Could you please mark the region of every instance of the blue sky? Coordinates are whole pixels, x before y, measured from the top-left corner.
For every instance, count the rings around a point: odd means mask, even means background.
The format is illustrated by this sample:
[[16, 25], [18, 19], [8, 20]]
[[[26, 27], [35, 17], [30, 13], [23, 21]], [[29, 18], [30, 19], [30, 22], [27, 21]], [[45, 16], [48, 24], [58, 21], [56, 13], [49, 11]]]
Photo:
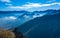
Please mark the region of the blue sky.
[[50, 9], [60, 9], [60, 0], [0, 0], [0, 11], [19, 11], [23, 10], [28, 11], [42, 11]]

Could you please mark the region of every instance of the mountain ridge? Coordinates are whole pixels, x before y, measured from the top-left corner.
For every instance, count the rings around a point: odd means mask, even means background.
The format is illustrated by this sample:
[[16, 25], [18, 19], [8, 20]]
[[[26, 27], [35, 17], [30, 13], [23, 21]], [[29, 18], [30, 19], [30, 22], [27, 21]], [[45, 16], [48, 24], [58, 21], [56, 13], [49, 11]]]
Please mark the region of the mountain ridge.
[[[32, 20], [29, 21], [21, 25], [22, 25], [17, 27], [18, 28], [18, 31], [21, 31], [22, 33], [25, 33], [28, 32], [27, 34], [25, 34], [27, 37], [26, 38], [59, 38], [60, 37], [60, 31], [59, 30], [60, 29], [60, 13], [59, 14], [54, 14], [54, 15], [46, 15], [42, 17], [38, 17]], [[37, 27], [35, 27], [36, 25]], [[31, 28], [33, 28], [32, 30]], [[29, 31], [29, 32], [28, 32]]]

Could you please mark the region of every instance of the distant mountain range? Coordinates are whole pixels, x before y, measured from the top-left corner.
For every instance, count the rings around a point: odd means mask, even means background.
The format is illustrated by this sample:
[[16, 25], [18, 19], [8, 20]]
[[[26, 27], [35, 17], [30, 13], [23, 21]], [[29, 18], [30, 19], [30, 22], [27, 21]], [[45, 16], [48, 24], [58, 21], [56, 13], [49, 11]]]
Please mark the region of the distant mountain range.
[[38, 17], [41, 17], [47, 15], [52, 15], [60, 13], [60, 10], [47, 10], [45, 11], [36, 11], [32, 12], [24, 11], [0, 11], [0, 28], [14, 28], [21, 25], [22, 24], [23, 24], [28, 21]]
[[[23, 33], [26, 37], [27, 38], [60, 38], [60, 16], [60, 12], [58, 12], [59, 14], [48, 15], [46, 15], [42, 17], [38, 17], [34, 19], [24, 23], [25, 24], [19, 25], [21, 26], [15, 27], [18, 29], [17, 33], [19, 31]], [[53, 13], [58, 13], [56, 12], [58, 11], [54, 11]], [[52, 13], [52, 11], [50, 11], [51, 13], [48, 14], [51, 14]]]
[[[38, 17], [42, 14], [44, 13], [45, 15], [50, 15], [60, 13], [60, 10], [46, 10], [44, 11], [36, 11], [32, 12], [24, 11], [0, 11], [0, 17], [5, 15], [6, 16], [13, 16], [22, 17], [20, 16], [24, 17], [22, 16], [28, 16], [34, 18], [34, 16]], [[47, 14], [45, 14], [45, 13], [46, 13]]]

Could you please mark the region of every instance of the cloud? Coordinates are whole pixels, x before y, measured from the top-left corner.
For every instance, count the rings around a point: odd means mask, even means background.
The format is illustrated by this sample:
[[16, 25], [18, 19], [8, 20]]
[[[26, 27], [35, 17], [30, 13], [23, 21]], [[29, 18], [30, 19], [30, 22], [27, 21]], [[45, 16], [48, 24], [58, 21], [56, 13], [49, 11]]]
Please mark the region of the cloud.
[[45, 13], [44, 13], [37, 15], [33, 15], [33, 18], [40, 17], [44, 16], [45, 15], [47, 14]]
[[27, 15], [24, 15], [25, 18], [31, 18]]
[[12, 1], [8, 0], [0, 0], [2, 2], [8, 2], [8, 3]]
[[[50, 8], [50, 6], [57, 5], [60, 6], [60, 2], [55, 2], [53, 3], [47, 4], [35, 3], [27, 3], [23, 5], [19, 6], [14, 6], [10, 4], [11, 5], [7, 7], [8, 11], [10, 9], [11, 10], [15, 10], [17, 11], [21, 10], [32, 11], [42, 10]], [[57, 8], [55, 6], [54, 7]], [[55, 8], [51, 8], [53, 9]], [[46, 7], [48, 8], [45, 8]]]
[[57, 4], [60, 5], [60, 3], [59, 2], [55, 2], [55, 3], [48, 4], [44, 4], [36, 3], [31, 3], [20, 6], [10, 6], [10, 8], [26, 8], [27, 9], [35, 7], [36, 9], [36, 7], [40, 7], [49, 6]]
[[0, 19], [1, 20], [16, 20], [17, 18], [18, 17], [10, 16], [6, 17], [8, 16], [6, 16], [1, 18]]

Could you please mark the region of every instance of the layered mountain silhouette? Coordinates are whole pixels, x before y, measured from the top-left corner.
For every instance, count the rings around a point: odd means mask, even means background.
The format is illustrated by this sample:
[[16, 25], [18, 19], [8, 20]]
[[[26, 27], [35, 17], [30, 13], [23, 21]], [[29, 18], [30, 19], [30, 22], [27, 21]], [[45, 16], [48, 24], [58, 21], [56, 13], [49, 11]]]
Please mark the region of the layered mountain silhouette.
[[[60, 10], [46, 10], [46, 11], [34, 11], [34, 12], [27, 12], [27, 11], [0, 11], [0, 27], [7, 28], [8, 27], [9, 29], [14, 29], [14, 28], [17, 28], [17, 30], [15, 31], [15, 30], [13, 30], [17, 37], [20, 37], [18, 35], [22, 35], [23, 36], [24, 34], [25, 38], [60, 38]], [[10, 19], [9, 21], [8, 19], [4, 19], [6, 16], [7, 18], [10, 17], [11, 18], [12, 15], [13, 18], [15, 17], [16, 19], [15, 20], [12, 20]], [[47, 13], [41, 17], [39, 15], [41, 15], [42, 13]], [[33, 16], [36, 16], [36, 18], [33, 19], [30, 19], [33, 18]], [[9, 25], [9, 26], [2, 26], [6, 24], [6, 25]], [[26, 21], [26, 20], [29, 20], [29, 21]], [[11, 28], [9, 28], [10, 26]], [[22, 34], [20, 34], [22, 32]], [[17, 32], [18, 34], [16, 34]], [[27, 17], [29, 17], [27, 18]], [[3, 23], [3, 22], [5, 22]], [[23, 24], [21, 25], [21, 24]], [[29, 19], [28, 19], [29, 18]], [[7, 20], [7, 21], [6, 20]], [[25, 23], [24, 23], [25, 22]]]
[[50, 15], [46, 15], [42, 17], [38, 17], [25, 23], [20, 26], [17, 27], [18, 30], [16, 31], [19, 32], [19, 31], [22, 32], [26, 37], [27, 38], [60, 38], [60, 13], [58, 14]]

